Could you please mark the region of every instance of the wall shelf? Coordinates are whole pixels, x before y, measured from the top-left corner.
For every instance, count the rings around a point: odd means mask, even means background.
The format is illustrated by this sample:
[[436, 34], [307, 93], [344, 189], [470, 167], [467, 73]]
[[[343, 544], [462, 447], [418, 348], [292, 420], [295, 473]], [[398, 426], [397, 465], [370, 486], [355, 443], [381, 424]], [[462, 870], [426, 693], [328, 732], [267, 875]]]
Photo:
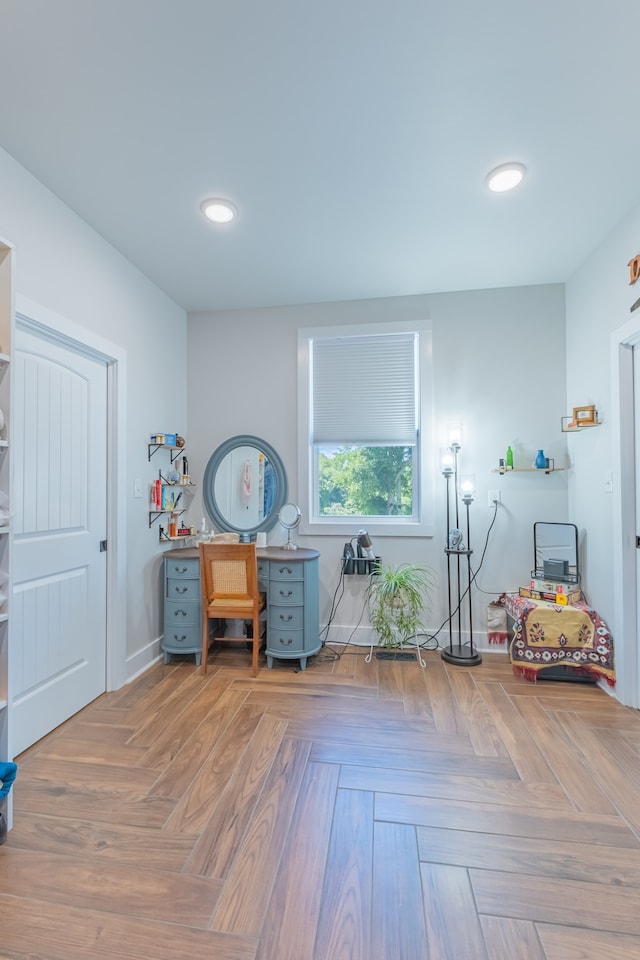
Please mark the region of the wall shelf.
[[[162, 469], [158, 469], [158, 479], [152, 487], [160, 483], [162, 488], [160, 504], [155, 498], [153, 488], [151, 492], [151, 508], [148, 512], [148, 523], [149, 529], [163, 517], [177, 518], [181, 516], [187, 511], [189, 506], [183, 493], [192, 493], [196, 486], [185, 473], [181, 475], [175, 470], [174, 475], [188, 482], [182, 482], [178, 479], [171, 480], [163, 474]], [[148, 460], [150, 461], [158, 450], [169, 451], [172, 466], [179, 456], [185, 454], [186, 448], [184, 444], [180, 446], [171, 444], [148, 442]], [[160, 543], [172, 540], [184, 540], [188, 538], [186, 534], [170, 537], [164, 527], [159, 526], [159, 539]], [[187, 464], [185, 455], [184, 464], [185, 468]]]
[[[173, 509], [171, 510], [153, 511], [149, 511], [149, 528], [159, 519], [163, 516], [174, 514], [174, 515], [179, 516], [185, 513], [187, 509]], [[169, 539], [168, 537], [161, 539]]]
[[585, 429], [596, 427], [601, 425], [601, 421], [597, 420], [592, 423], [585, 423], [577, 424], [574, 426], [569, 426], [570, 423], [574, 422], [570, 416], [565, 416], [561, 418], [561, 432], [566, 433], [580, 432]]
[[560, 467], [550, 466], [546, 468], [527, 467], [521, 468], [493, 468], [491, 472], [494, 473], [498, 473], [504, 475], [512, 473], [527, 472], [542, 474], [547, 474], [555, 472], [560, 472], [566, 470], [566, 468]]
[[186, 451], [185, 446], [173, 446], [162, 444], [148, 443], [148, 460], [150, 461], [157, 451], [161, 449], [170, 451], [170, 461], [172, 465], [180, 454], [184, 454]]

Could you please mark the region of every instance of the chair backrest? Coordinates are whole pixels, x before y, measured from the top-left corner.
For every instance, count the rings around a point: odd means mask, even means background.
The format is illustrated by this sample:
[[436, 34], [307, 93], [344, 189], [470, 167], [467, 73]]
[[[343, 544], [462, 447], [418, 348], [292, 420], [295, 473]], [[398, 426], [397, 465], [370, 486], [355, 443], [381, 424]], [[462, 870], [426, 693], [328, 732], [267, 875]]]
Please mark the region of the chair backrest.
[[257, 569], [256, 548], [255, 543], [244, 544], [238, 543], [231, 544], [221, 543], [201, 542], [199, 546], [200, 554], [200, 567], [203, 599], [207, 604], [216, 599], [248, 599], [259, 600]]

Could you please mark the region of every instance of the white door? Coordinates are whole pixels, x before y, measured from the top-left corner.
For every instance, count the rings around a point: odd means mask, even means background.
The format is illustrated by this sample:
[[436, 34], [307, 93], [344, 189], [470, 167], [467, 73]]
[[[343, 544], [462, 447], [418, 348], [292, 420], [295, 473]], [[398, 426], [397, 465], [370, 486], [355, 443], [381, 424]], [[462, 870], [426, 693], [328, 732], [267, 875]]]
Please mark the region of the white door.
[[13, 499], [12, 596], [10, 620], [11, 686], [13, 693], [13, 750], [17, 755], [106, 690], [106, 553], [101, 548], [106, 537], [107, 415], [107, 365], [73, 349], [72, 345], [41, 338], [37, 333], [17, 327], [13, 367], [15, 388], [12, 424]]

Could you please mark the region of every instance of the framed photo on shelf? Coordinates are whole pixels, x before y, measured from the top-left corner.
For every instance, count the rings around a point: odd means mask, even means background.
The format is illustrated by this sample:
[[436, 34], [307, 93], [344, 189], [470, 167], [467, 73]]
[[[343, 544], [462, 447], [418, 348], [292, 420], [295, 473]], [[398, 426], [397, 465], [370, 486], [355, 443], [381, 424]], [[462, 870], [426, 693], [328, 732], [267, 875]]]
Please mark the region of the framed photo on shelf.
[[572, 420], [575, 425], [578, 426], [589, 424], [595, 424], [597, 415], [595, 405], [585, 405], [587, 406], [574, 407], [573, 410]]

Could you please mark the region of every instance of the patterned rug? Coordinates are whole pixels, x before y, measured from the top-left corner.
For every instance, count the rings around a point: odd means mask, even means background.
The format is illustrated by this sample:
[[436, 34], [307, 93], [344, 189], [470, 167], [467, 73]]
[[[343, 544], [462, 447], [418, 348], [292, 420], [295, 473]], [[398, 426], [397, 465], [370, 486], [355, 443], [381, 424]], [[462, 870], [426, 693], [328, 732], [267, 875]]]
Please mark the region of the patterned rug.
[[607, 625], [597, 612], [584, 603], [576, 603], [568, 606], [555, 604], [548, 601], [538, 601], [509, 594], [504, 597], [505, 608], [514, 621], [513, 636], [510, 648], [510, 656], [515, 674], [535, 681], [540, 671], [546, 668], [560, 665], [570, 668], [578, 673], [605, 679], [610, 686], [615, 686], [613, 641]]

